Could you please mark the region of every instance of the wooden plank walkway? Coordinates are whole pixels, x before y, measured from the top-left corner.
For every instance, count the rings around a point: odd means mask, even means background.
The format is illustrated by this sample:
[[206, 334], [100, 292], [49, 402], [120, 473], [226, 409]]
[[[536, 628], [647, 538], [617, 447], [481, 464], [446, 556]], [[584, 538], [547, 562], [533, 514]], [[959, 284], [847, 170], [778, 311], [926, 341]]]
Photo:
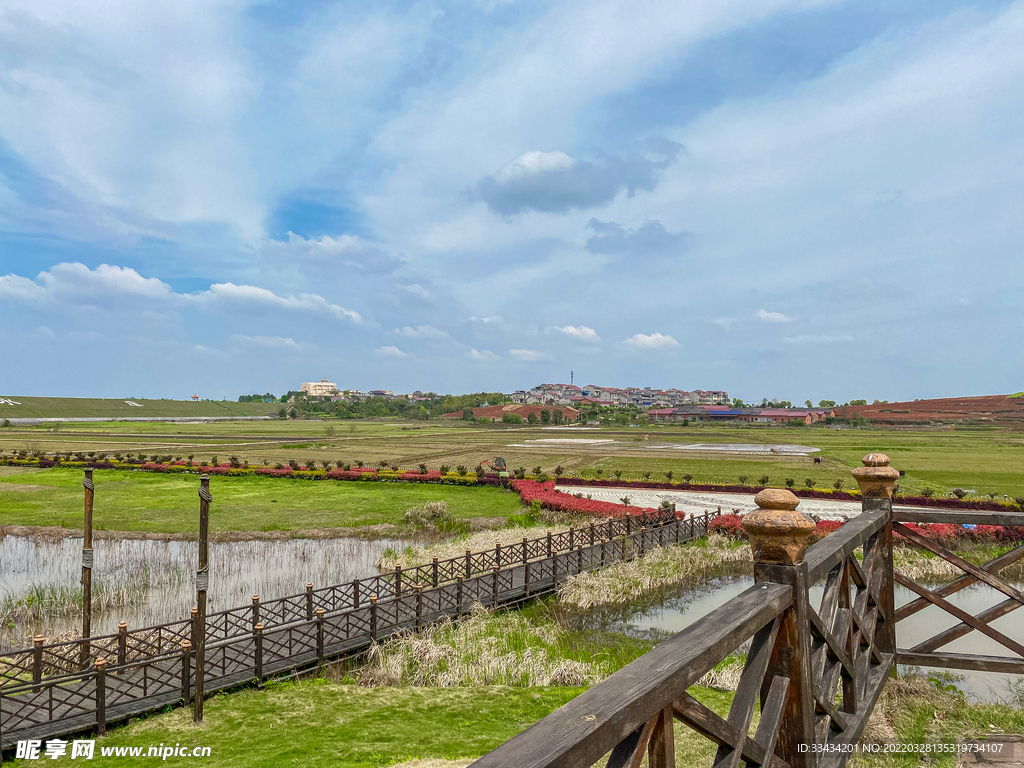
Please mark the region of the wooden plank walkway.
[[[552, 592], [569, 576], [640, 556], [650, 548], [685, 541], [707, 534], [708, 516], [677, 520], [673, 513], [621, 522], [611, 521], [568, 535], [550, 535], [507, 548], [445, 561], [353, 584], [321, 590], [321, 600], [308, 589], [307, 594], [211, 616], [213, 626], [206, 629], [205, 693], [209, 694], [362, 653], [373, 643], [398, 632], [416, 631], [431, 623], [468, 613], [476, 603], [495, 609], [511, 607], [527, 599]], [[164, 641], [154, 646], [155, 652], [133, 659], [125, 652], [128, 644], [123, 632], [111, 658], [122, 661], [49, 676], [40, 675], [43, 647], [30, 650], [37, 664], [30, 673], [0, 679], [0, 748], [8, 748], [19, 740], [51, 738], [90, 730], [102, 732], [107, 724], [190, 700], [195, 682], [195, 652]], [[171, 636], [188, 637], [187, 627], [174, 627]], [[323, 597], [335, 597], [334, 610], [313, 606], [333, 603]], [[612, 541], [598, 534], [606, 532], [622, 534]], [[341, 592], [350, 597], [345, 603], [335, 598]]]

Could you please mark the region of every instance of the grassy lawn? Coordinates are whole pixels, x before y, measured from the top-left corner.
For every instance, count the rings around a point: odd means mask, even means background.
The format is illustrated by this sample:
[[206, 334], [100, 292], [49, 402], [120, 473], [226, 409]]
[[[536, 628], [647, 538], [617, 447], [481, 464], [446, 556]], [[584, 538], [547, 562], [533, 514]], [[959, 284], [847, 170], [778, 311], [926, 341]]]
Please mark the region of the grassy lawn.
[[[519, 512], [521, 505], [517, 494], [496, 488], [324, 481], [304, 481], [259, 477], [227, 478], [212, 477], [211, 529], [248, 531], [361, 526], [385, 523], [404, 525], [403, 511], [430, 501], [445, 500], [454, 518], [503, 517]], [[198, 528], [198, 477], [193, 475], [167, 475], [98, 470], [93, 474], [96, 490], [94, 525], [100, 529], [166, 533], [192, 531]], [[0, 476], [0, 525], [25, 525], [81, 527], [83, 514], [82, 470], [55, 470], [8, 472]]]
[[[584, 689], [567, 687], [519, 688], [500, 686], [449, 688], [384, 687], [371, 689], [319, 679], [268, 685], [265, 691], [247, 690], [211, 698], [205, 703], [205, 726], [193, 728], [190, 711], [182, 707], [113, 731], [97, 742], [97, 758], [101, 747], [166, 745], [211, 746], [212, 756], [201, 761], [203, 765], [266, 768], [273, 766], [335, 766], [347, 768], [378, 768], [417, 758], [457, 759], [476, 758], [493, 749], [579, 694]], [[712, 743], [677, 725], [677, 754], [685, 766], [714, 755]], [[732, 694], [694, 688], [694, 695], [717, 711], [726, 712]], [[125, 765], [147, 764], [146, 758], [121, 757], [118, 762]], [[55, 764], [73, 763], [65, 756]], [[171, 758], [168, 762], [182, 762], [187, 758]]]

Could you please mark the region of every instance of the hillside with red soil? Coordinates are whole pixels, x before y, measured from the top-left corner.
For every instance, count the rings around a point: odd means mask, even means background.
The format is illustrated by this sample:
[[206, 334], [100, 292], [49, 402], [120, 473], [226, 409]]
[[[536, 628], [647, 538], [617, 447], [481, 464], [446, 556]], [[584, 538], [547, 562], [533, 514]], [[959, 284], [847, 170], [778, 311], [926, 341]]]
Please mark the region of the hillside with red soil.
[[930, 399], [907, 402], [852, 406], [837, 409], [837, 416], [844, 419], [859, 414], [875, 423], [896, 425], [901, 424], [946, 422], [981, 423], [1020, 428], [1024, 427], [1024, 396], [993, 395], [989, 396]]

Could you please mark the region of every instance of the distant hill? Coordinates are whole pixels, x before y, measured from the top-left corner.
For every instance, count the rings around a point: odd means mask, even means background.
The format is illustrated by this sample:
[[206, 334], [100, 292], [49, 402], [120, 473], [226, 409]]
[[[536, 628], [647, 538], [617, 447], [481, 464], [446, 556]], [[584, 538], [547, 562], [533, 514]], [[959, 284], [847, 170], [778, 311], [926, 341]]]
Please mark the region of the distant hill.
[[859, 414], [875, 423], [886, 424], [899, 424], [949, 422], [984, 423], [1011, 426], [1024, 427], [1024, 392], [1014, 395], [1001, 395], [931, 399], [903, 402], [843, 407], [837, 410], [837, 416], [844, 419]]
[[277, 411], [281, 406], [273, 403], [241, 403], [226, 401], [191, 401], [136, 399], [130, 401], [138, 405], [129, 405], [127, 399], [59, 398], [0, 395], [0, 419], [31, 418], [108, 418], [115, 419], [129, 417], [202, 417], [261, 416]]

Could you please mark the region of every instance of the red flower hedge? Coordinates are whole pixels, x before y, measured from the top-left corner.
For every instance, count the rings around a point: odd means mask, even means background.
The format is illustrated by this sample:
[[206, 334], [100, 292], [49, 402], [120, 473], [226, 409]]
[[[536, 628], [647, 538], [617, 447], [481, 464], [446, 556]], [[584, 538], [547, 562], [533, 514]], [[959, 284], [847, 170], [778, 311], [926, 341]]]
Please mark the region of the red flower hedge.
[[628, 512], [632, 514], [640, 514], [646, 511], [646, 508], [625, 505], [584, 498], [578, 498], [570, 494], [554, 490], [554, 480], [541, 483], [534, 480], [512, 480], [511, 485], [520, 495], [524, 503], [529, 504], [535, 500], [539, 500], [542, 507], [555, 511], [571, 512], [592, 515], [599, 517], [622, 517]]

